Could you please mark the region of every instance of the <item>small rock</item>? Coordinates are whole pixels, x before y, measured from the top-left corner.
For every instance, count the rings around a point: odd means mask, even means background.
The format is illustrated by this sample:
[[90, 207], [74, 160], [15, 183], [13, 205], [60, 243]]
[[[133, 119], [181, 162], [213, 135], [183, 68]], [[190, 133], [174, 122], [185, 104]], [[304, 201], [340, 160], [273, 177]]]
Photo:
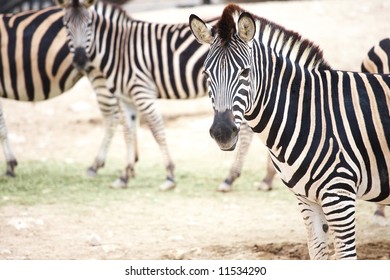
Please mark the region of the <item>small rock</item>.
[[184, 240], [184, 237], [179, 235], [174, 235], [176, 236], [170, 236], [168, 239], [168, 240], [173, 241], [179, 241]]
[[11, 255], [12, 251], [11, 253], [11, 250], [7, 249], [3, 249], [0, 251], [0, 255]]
[[101, 238], [98, 234], [94, 233], [92, 233], [88, 238], [88, 243], [92, 246], [97, 246], [101, 245]]

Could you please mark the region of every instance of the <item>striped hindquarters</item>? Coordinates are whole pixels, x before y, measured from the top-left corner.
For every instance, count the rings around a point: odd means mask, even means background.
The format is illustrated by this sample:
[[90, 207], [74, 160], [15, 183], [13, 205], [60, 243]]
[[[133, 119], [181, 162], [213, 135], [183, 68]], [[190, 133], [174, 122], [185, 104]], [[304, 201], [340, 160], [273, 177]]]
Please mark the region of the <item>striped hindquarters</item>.
[[63, 28], [62, 18], [63, 13], [60, 9], [54, 8], [49, 8], [39, 11], [19, 13], [14, 15], [4, 15], [0, 16], [0, 41], [1, 45], [0, 62], [0, 97], [26, 101], [36, 101], [43, 100], [54, 97], [71, 88], [78, 80], [81, 76], [77, 70], [72, 66], [72, 58], [67, 45], [65, 28]]
[[370, 49], [367, 55], [364, 59], [362, 63], [361, 68], [362, 72], [373, 73], [390, 73], [390, 37], [382, 40], [376, 45]]

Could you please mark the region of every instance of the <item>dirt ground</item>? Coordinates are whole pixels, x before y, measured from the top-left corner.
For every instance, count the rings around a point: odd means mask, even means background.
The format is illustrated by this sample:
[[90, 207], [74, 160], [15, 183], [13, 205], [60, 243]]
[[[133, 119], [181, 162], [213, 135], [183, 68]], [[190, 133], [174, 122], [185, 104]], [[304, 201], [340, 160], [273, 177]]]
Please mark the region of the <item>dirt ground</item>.
[[[252, 189], [243, 191], [238, 189], [228, 195], [214, 192], [216, 186], [210, 186], [210, 196], [180, 197], [180, 183], [172, 195], [165, 195], [155, 190], [139, 195], [130, 188], [123, 190], [127, 202], [109, 203], [102, 206], [89, 204], [75, 211], [60, 203], [25, 206], [8, 204], [0, 208], [0, 259], [308, 259], [304, 227], [292, 195], [277, 180], [276, 185], [277, 191], [264, 194]], [[1, 100], [9, 130], [9, 136], [20, 165], [30, 160], [57, 160], [69, 163], [82, 162], [87, 166], [95, 155], [102, 135], [101, 120], [94, 96], [87, 80], [81, 80], [71, 92], [55, 99], [35, 104], [5, 100]], [[325, 57], [334, 68], [349, 70], [358, 70], [362, 59], [373, 44], [390, 35], [390, 2], [386, 0], [363, 0], [335, 1], [320, 1], [274, 2], [242, 5], [250, 11], [273, 20], [298, 32], [317, 43], [323, 48]], [[167, 101], [160, 102], [166, 120], [167, 138], [174, 158], [179, 162], [186, 160], [195, 164], [204, 163], [225, 165], [227, 171], [233, 157], [220, 152], [208, 134], [212, 116], [210, 101], [205, 98], [186, 102]], [[389, 227], [381, 227], [372, 223], [371, 218], [375, 205], [359, 201], [357, 213], [357, 247], [359, 259], [390, 259], [390, 240]], [[190, 12], [203, 17], [221, 14], [223, 5], [209, 7], [139, 13], [133, 16], [146, 20], [187, 22]], [[158, 149], [147, 128], [143, 124], [140, 129], [140, 142], [141, 160], [161, 161]], [[265, 168], [265, 150], [255, 138], [245, 169]], [[124, 148], [121, 136], [117, 133], [109, 153], [113, 160], [120, 159]], [[279, 200], [278, 196], [285, 193], [292, 200]], [[10, 199], [0, 193], [0, 200]], [[126, 8], [131, 12], [131, 4]], [[222, 180], [226, 174], [220, 174]]]

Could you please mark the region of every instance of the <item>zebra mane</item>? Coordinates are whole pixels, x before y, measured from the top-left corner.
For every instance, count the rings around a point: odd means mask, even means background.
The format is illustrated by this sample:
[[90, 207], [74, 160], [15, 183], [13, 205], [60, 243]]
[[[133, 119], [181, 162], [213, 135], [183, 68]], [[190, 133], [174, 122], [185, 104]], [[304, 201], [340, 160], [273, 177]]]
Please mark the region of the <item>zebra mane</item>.
[[[309, 68], [330, 69], [330, 67], [324, 59], [322, 50], [316, 44], [309, 40], [302, 38], [301, 35], [296, 32], [287, 29], [267, 19], [254, 15], [250, 13], [253, 18], [256, 22], [256, 31], [255, 40], [258, 40], [272, 49], [277, 53], [301, 65]], [[226, 6], [220, 19], [215, 26], [213, 32], [219, 35], [223, 46], [225, 46], [229, 44], [237, 30], [237, 21], [242, 13], [247, 12], [235, 4], [230, 4]]]

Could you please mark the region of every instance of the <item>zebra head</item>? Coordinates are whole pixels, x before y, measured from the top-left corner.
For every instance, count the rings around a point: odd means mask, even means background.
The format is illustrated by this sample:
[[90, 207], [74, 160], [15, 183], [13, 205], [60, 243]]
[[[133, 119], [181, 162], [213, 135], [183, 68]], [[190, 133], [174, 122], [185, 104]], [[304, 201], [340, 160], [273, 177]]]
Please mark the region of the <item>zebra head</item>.
[[245, 113], [250, 106], [251, 98], [251, 80], [253, 76], [251, 61], [252, 61], [252, 40], [256, 32], [256, 26], [253, 18], [248, 12], [241, 12], [240, 8], [234, 4], [230, 4], [225, 9], [218, 23], [213, 27], [207, 24], [195, 15], [190, 15], [190, 26], [194, 35], [199, 42], [205, 44], [210, 44], [210, 49], [204, 64], [204, 72], [207, 78], [209, 95], [211, 99], [214, 111], [214, 120], [210, 130], [210, 135], [217, 143], [222, 150], [233, 150], [237, 142], [240, 125], [244, 118]]
[[76, 67], [82, 69], [86, 66], [88, 59], [88, 53], [90, 45], [91, 29], [91, 23], [92, 19], [89, 8], [95, 4], [97, 0], [57, 0], [58, 4], [63, 8], [65, 13], [63, 18], [64, 26], [66, 27], [68, 36], [68, 43], [70, 50], [74, 55], [73, 61]]

